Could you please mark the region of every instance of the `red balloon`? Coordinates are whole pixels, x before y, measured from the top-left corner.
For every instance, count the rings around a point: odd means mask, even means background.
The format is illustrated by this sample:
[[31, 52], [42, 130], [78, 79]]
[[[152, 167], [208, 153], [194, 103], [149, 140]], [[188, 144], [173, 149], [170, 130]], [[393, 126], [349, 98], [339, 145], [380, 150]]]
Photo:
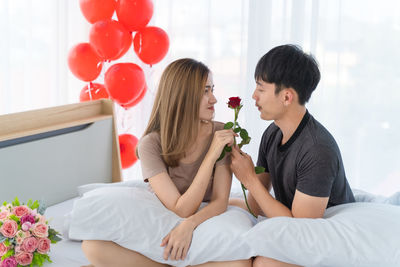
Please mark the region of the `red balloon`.
[[144, 28], [136, 33], [133, 41], [134, 45], [134, 51], [143, 62], [151, 65], [157, 63], [163, 59], [167, 53], [169, 48], [169, 40], [168, 36], [166, 32], [160, 28], [152, 26]]
[[105, 86], [108, 93], [111, 99], [112, 99], [121, 105], [124, 105], [129, 103], [139, 96], [145, 85], [145, 78], [143, 70], [137, 65], [133, 63], [120, 63], [112, 65], [105, 74]]
[[89, 36], [90, 43], [98, 54], [105, 60], [111, 60], [119, 55], [126, 45], [126, 40], [128, 32], [118, 21], [112, 20], [103, 20], [99, 21], [92, 25]]
[[80, 0], [80, 8], [85, 18], [92, 24], [98, 21], [102, 20], [111, 19], [114, 12], [116, 8], [116, 1], [114, 0]]
[[71, 71], [77, 78], [83, 81], [92, 81], [96, 79], [99, 75], [101, 71], [103, 64], [102, 60], [89, 43], [81, 43], [76, 45], [69, 51], [68, 60], [68, 64]]
[[123, 38], [123, 48], [119, 54], [115, 57], [110, 60], [116, 60], [120, 58], [124, 55], [125, 55], [127, 51], [128, 51], [132, 44], [133, 40], [132, 35], [129, 31], [125, 31]]
[[117, 0], [116, 13], [119, 21], [131, 32], [136, 31], [146, 26], [149, 22], [153, 14], [153, 2], [150, 0]]
[[137, 160], [136, 152], [135, 152], [138, 141], [138, 139], [134, 136], [130, 134], [121, 134], [123, 135], [119, 135], [119, 139], [120, 151], [122, 168], [125, 169], [131, 167]]
[[108, 100], [109, 96], [103, 84], [95, 83], [91, 83], [90, 86], [90, 92], [88, 88], [89, 85], [87, 85], [81, 90], [80, 95], [80, 102], [95, 100], [104, 98]]
[[132, 107], [138, 104], [144, 97], [147, 91], [147, 86], [145, 86], [142, 91], [139, 95], [139, 96], [129, 103], [124, 105], [121, 106], [127, 110]]

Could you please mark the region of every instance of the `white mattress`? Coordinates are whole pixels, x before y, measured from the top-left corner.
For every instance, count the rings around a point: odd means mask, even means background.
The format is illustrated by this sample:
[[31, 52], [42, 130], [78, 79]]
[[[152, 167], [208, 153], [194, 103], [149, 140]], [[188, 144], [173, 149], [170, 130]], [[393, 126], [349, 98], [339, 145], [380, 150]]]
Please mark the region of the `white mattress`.
[[[52, 264], [48, 263], [43, 266], [71, 267], [76, 267], [89, 264], [81, 249], [81, 242], [72, 241], [65, 238], [63, 240], [55, 244], [51, 244], [51, 250], [49, 256], [53, 262]], [[72, 209], [75, 198], [74, 198], [52, 206], [47, 208], [45, 215], [48, 220], [51, 227], [60, 232], [64, 234], [63, 232], [66, 228], [64, 227], [65, 219], [65, 215], [69, 213]]]

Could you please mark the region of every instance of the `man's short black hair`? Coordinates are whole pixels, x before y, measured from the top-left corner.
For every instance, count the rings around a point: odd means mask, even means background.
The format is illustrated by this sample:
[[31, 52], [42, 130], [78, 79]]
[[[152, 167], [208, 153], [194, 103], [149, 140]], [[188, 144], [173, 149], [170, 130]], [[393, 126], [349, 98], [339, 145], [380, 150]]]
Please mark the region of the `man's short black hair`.
[[272, 83], [276, 84], [275, 94], [279, 93], [284, 88], [293, 88], [297, 93], [299, 97], [299, 104], [304, 105], [310, 98], [312, 93], [317, 86], [320, 80], [320, 73], [317, 62], [312, 55], [309, 55], [303, 52], [299, 46], [289, 44], [278, 46], [272, 49], [261, 58], [257, 64], [254, 74], [256, 81], [260, 79], [268, 83]]

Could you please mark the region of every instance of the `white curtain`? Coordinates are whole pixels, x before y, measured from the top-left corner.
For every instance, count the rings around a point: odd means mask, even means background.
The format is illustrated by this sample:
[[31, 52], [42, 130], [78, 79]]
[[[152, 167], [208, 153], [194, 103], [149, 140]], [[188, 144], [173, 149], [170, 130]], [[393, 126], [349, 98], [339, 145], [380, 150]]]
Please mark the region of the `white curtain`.
[[[400, 70], [396, 63], [400, 61], [400, 3], [395, 0], [323, 0], [159, 0], [154, 0], [155, 8], [151, 24], [165, 29], [170, 37], [170, 50], [165, 59], [151, 68], [140, 63], [131, 50], [121, 61], [130, 61], [138, 64], [145, 70], [149, 92], [141, 103], [127, 112], [116, 105], [119, 133], [129, 132], [140, 138], [146, 125], [159, 78], [165, 66], [176, 58], [190, 57], [203, 61], [213, 70], [217, 99], [216, 120], [229, 121], [234, 117], [225, 104], [229, 96], [242, 96], [244, 103], [239, 119], [252, 138], [252, 142], [245, 148], [256, 162], [259, 138], [270, 122], [262, 121], [251, 97], [255, 84], [253, 74], [258, 59], [270, 49], [281, 44], [292, 43], [300, 45], [304, 50], [313, 54], [319, 63], [322, 76], [320, 83], [307, 106], [311, 114], [329, 129], [335, 138], [341, 150], [350, 186], [374, 193], [387, 195], [400, 190], [400, 161], [397, 155], [400, 151], [399, 136], [400, 124], [398, 119], [400, 94]], [[0, 114], [77, 102], [81, 88], [85, 85], [74, 77], [68, 69], [66, 61], [68, 50], [76, 43], [88, 41], [89, 25], [80, 13], [78, 0], [0, 0]], [[125, 179], [140, 178], [140, 168], [137, 162], [133, 167], [124, 171]], [[98, 80], [104, 79], [102, 74]]]

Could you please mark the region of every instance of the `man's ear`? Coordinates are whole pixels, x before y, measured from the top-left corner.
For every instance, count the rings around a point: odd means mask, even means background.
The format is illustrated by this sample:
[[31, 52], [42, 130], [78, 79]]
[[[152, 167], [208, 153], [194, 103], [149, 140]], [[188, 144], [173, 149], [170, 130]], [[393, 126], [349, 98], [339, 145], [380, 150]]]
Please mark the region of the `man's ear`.
[[283, 102], [284, 106], [288, 106], [289, 105], [295, 100], [296, 96], [296, 92], [291, 88], [287, 88], [283, 90]]

